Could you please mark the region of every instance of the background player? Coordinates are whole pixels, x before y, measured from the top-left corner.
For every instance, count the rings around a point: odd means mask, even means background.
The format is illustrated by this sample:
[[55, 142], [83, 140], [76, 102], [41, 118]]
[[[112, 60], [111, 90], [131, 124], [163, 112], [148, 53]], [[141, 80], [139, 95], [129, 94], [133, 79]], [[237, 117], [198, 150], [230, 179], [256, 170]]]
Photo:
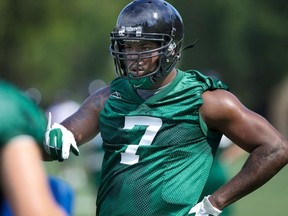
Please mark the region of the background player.
[[13, 215], [22, 216], [32, 215], [43, 216], [62, 216], [67, 215], [62, 208], [57, 205], [53, 197], [48, 184], [48, 179], [42, 163], [42, 153], [39, 147], [43, 142], [47, 123], [45, 116], [32, 101], [21, 92], [13, 86], [4, 81], [0, 81], [0, 156], [1, 160], [0, 165], [1, 185], [0, 190], [1, 206], [4, 201], [8, 201], [12, 209]]

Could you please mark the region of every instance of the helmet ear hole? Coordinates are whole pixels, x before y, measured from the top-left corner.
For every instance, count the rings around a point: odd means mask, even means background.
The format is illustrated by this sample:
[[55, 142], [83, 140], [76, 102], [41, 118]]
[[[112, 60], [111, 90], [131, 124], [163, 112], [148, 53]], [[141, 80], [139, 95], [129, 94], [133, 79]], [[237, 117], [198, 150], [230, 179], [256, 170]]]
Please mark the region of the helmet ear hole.
[[172, 51], [175, 50], [176, 46], [176, 44], [177, 43], [173, 42], [169, 45], [168, 50], [170, 52]]

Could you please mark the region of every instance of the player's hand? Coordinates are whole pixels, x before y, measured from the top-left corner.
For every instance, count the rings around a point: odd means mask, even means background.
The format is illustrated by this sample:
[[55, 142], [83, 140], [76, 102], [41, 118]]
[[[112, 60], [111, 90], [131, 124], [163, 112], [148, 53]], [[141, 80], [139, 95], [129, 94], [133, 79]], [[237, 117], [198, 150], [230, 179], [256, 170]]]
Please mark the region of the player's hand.
[[69, 158], [70, 151], [72, 151], [77, 157], [79, 154], [79, 150], [76, 143], [74, 136], [71, 131], [68, 130], [63, 126], [57, 123], [54, 123], [51, 128], [51, 113], [49, 113], [47, 129], [45, 135], [45, 141], [44, 145], [46, 153], [49, 155], [51, 159], [61, 161], [65, 160]]
[[191, 209], [189, 212], [189, 214], [195, 213], [195, 216], [210, 216], [208, 215], [216, 216], [220, 215], [220, 214], [222, 211], [214, 207], [210, 202], [208, 198], [210, 197], [208, 196], [206, 197], [204, 197], [204, 198], [201, 202], [197, 204], [193, 207]]

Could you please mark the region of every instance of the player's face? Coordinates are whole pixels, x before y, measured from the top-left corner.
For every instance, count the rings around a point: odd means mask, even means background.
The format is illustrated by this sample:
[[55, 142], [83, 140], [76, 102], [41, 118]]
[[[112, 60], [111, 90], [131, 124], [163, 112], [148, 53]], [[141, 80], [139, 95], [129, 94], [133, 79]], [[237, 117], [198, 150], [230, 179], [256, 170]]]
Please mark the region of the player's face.
[[158, 58], [159, 60], [158, 51], [156, 51], [156, 50], [152, 52], [150, 51], [159, 48], [159, 43], [151, 41], [126, 41], [124, 46], [125, 50], [128, 54], [128, 58], [127, 63], [129, 73], [136, 77], [140, 77], [149, 73], [157, 69], [158, 65]]

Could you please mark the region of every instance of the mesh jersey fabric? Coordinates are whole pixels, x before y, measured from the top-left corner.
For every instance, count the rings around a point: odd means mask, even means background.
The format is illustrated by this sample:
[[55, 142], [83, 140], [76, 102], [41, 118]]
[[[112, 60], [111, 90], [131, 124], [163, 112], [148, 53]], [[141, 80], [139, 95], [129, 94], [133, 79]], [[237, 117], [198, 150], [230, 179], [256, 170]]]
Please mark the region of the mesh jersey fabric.
[[183, 72], [177, 69], [177, 76], [168, 86], [147, 100], [142, 99], [135, 91], [126, 79], [116, 78], [111, 84], [110, 96], [100, 114], [100, 129], [105, 153], [102, 168], [102, 176], [97, 198], [97, 215], [105, 216], [127, 215], [132, 216], [151, 215], [155, 216], [180, 215], [187, 215], [192, 206], [196, 204], [209, 174], [215, 153], [220, 141], [222, 134], [210, 131], [202, 120], [199, 114], [199, 109], [203, 102], [201, 95], [204, 91], [218, 89], [229, 89], [226, 85], [220, 81], [204, 76], [200, 72], [192, 70]]
[[44, 135], [46, 130], [47, 122], [46, 118], [43, 112], [37, 107], [35, 103], [22, 92], [12, 85], [6, 82], [0, 80], [0, 135], [0, 149], [11, 139], [19, 135], [29, 135], [34, 138], [39, 145], [41, 145], [44, 139]]

